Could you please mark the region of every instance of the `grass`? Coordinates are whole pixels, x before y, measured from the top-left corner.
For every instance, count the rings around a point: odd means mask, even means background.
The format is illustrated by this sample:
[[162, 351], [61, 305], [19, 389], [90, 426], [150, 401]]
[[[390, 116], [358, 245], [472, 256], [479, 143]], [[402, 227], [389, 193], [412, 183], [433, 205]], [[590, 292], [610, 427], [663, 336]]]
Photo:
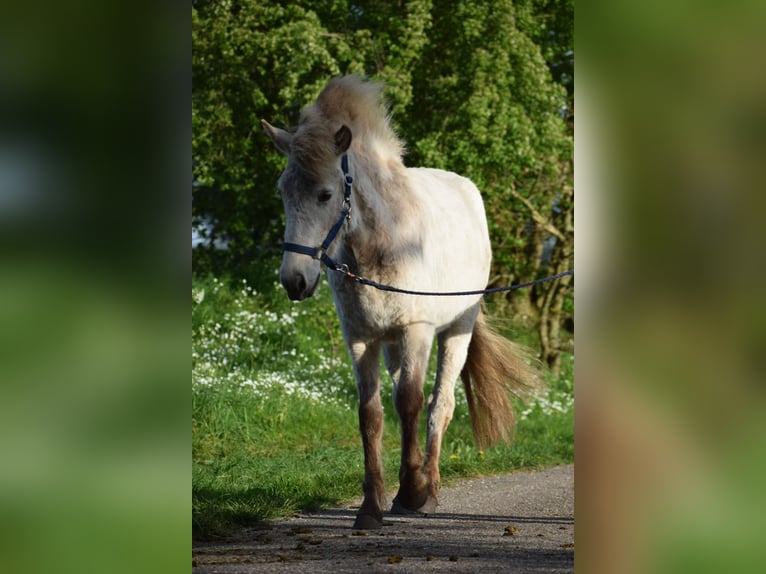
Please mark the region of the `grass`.
[[[322, 284], [315, 297], [299, 304], [289, 302], [271, 272], [250, 283], [225, 281], [212, 277], [192, 280], [192, 423], [193, 529], [199, 535], [219, 533], [240, 526], [341, 502], [361, 494], [363, 458], [357, 420], [355, 382], [327, 285]], [[455, 415], [444, 441], [441, 469], [443, 481], [573, 461], [573, 355], [566, 355], [559, 380], [551, 380], [550, 392], [529, 405], [518, 405], [519, 418], [515, 443], [480, 451], [474, 446], [467, 407], [462, 389], [457, 390]], [[396, 488], [400, 452], [398, 423], [390, 398], [391, 382], [383, 377], [383, 395], [385, 412], [384, 459], [387, 487]]]

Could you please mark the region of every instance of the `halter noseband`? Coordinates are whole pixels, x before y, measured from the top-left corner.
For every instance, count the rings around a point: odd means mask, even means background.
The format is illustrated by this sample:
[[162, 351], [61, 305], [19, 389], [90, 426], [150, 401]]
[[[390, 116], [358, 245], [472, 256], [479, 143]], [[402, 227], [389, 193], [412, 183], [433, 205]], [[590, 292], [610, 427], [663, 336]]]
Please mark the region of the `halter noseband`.
[[353, 179], [348, 170], [348, 159], [346, 153], [342, 157], [341, 165], [344, 179], [344, 195], [341, 213], [338, 219], [328, 233], [322, 244], [318, 247], [310, 247], [298, 244], [285, 242], [282, 250], [307, 255], [322, 262], [328, 267], [335, 269], [339, 266], [333, 259], [328, 256], [326, 252], [336, 237], [342, 226], [345, 221], [350, 220], [351, 204], [351, 194]]

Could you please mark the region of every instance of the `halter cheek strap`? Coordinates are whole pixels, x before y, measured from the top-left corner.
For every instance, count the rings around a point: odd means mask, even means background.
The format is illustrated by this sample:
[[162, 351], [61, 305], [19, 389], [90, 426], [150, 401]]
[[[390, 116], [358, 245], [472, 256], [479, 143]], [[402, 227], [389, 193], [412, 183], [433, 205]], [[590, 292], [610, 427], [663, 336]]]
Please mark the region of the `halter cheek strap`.
[[351, 195], [353, 179], [348, 170], [348, 159], [346, 153], [342, 157], [341, 164], [344, 180], [344, 196], [341, 213], [338, 219], [328, 233], [322, 244], [318, 247], [310, 247], [299, 244], [285, 242], [282, 250], [306, 255], [322, 262], [328, 267], [335, 269], [339, 266], [334, 260], [327, 255], [327, 251], [339, 232], [345, 221], [350, 220], [351, 206]]

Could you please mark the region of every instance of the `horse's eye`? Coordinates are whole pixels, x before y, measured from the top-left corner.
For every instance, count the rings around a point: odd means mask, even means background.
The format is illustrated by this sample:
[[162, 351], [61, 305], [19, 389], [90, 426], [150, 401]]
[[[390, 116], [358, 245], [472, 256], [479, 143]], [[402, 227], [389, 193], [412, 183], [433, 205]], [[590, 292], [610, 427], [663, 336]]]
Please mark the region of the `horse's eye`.
[[325, 190], [321, 191], [318, 198], [320, 202], [324, 203], [328, 201], [329, 201], [332, 196], [332, 192], [328, 190]]

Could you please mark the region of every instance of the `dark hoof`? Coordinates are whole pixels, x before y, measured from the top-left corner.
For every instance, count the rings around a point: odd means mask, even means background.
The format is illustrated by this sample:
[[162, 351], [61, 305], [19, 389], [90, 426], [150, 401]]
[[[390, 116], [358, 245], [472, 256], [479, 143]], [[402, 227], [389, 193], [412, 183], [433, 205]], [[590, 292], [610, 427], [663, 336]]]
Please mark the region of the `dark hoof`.
[[394, 499], [390, 513], [398, 515], [429, 514], [435, 512], [438, 505], [438, 502], [436, 498], [432, 496], [428, 496], [424, 504], [415, 509], [407, 508], [399, 501], [398, 497]]
[[381, 529], [383, 525], [382, 516], [378, 518], [369, 514], [358, 514], [352, 528], [356, 530], [374, 530]]

